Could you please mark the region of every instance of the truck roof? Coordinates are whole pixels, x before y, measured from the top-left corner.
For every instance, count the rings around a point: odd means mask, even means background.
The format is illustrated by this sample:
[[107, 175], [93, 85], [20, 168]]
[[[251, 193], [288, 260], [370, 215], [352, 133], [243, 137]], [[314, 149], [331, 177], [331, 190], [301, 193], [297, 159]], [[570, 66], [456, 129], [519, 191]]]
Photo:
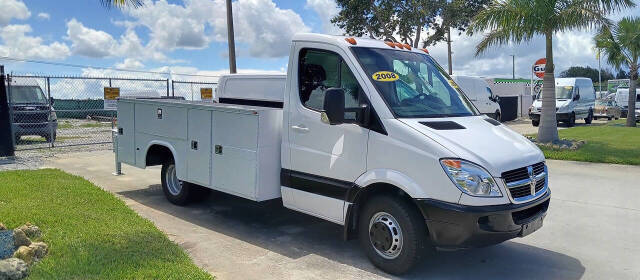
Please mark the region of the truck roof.
[[[294, 35], [292, 41], [295, 42], [315, 42], [326, 43], [344, 47], [350, 47], [354, 46], [359, 47], [385, 48], [391, 48], [393, 49], [419, 53], [424, 54], [426, 49], [408, 47], [410, 48], [403, 47], [398, 47], [397, 44], [393, 47], [389, 46], [385, 41], [367, 38], [360, 37], [331, 35], [312, 33], [298, 33]], [[351, 39], [355, 40], [355, 44], [350, 43], [348, 40], [352, 40]]]

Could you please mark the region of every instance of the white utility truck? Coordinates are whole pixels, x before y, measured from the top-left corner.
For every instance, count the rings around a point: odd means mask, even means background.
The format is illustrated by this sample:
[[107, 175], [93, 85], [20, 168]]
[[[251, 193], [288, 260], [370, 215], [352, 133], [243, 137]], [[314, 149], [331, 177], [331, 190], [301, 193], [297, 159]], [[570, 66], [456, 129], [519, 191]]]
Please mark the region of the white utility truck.
[[[430, 248], [453, 249], [485, 246], [528, 235], [541, 227], [551, 199], [543, 153], [529, 140], [489, 117], [481, 115], [453, 81], [424, 49], [413, 49], [409, 45], [365, 39], [312, 34], [296, 34], [292, 42], [285, 87], [261, 87], [248, 76], [234, 75], [222, 77], [219, 103], [164, 99], [119, 99], [118, 104], [117, 160], [141, 168], [162, 164], [162, 187], [169, 202], [182, 205], [205, 190], [212, 189], [256, 201], [280, 199], [285, 207], [343, 225], [345, 239], [357, 238], [371, 261], [384, 271], [396, 274], [407, 272]], [[233, 84], [244, 86], [248, 92], [233, 90]], [[227, 84], [229, 79], [246, 80]], [[253, 91], [263, 92], [259, 97]]]
[[499, 103], [499, 97], [494, 94], [485, 80], [478, 77], [453, 75], [451, 77], [469, 99], [481, 114], [487, 115], [499, 121], [501, 120], [501, 115]]
[[[570, 127], [574, 126], [577, 119], [584, 119], [586, 124], [591, 124], [594, 115], [593, 110], [595, 106], [595, 90], [590, 78], [555, 78], [556, 118], [558, 122], [563, 121]], [[538, 126], [540, 122], [540, 118], [542, 110], [542, 89], [529, 109], [529, 116], [532, 121], [532, 126]]]

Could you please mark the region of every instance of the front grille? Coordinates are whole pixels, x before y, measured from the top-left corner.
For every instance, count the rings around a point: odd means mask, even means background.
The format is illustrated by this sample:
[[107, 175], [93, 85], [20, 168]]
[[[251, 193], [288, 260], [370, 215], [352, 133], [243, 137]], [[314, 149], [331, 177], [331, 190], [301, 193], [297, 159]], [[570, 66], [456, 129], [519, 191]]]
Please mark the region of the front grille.
[[502, 177], [505, 182], [506, 183], [512, 198], [517, 201], [523, 201], [528, 199], [544, 189], [547, 178], [546, 174], [542, 174], [545, 172], [545, 165], [543, 161], [532, 165], [533, 171], [533, 175], [537, 179], [533, 194], [532, 195], [531, 179], [528, 172], [528, 167], [524, 167], [508, 171], [502, 173]]
[[[520, 168], [508, 171], [502, 173], [502, 178], [504, 179], [507, 184], [513, 182], [515, 182], [521, 180], [528, 179], [529, 177], [527, 170], [527, 167], [524, 167]], [[545, 166], [544, 162], [540, 162], [533, 165], [534, 176], [535, 175], [539, 175], [540, 173], [544, 172], [544, 166]]]
[[21, 123], [38, 123], [47, 122], [48, 120], [49, 114], [48, 110], [47, 112], [39, 111], [35, 111], [37, 112], [15, 112], [14, 115], [14, 122]]

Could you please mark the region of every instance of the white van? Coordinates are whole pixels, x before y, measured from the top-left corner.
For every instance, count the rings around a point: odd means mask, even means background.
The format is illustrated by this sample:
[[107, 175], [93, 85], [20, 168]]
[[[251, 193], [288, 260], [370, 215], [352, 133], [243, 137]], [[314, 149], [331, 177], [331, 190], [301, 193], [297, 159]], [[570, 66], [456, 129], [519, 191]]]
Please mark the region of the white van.
[[[628, 111], [629, 88], [618, 88], [614, 96], [614, 99], [618, 105], [622, 108], [621, 111], [621, 117], [627, 117]], [[640, 108], [640, 88], [636, 88], [636, 103], [635, 107], [636, 109]]]
[[[556, 120], [564, 122], [570, 127], [575, 125], [576, 119], [584, 119], [586, 124], [590, 124], [593, 119], [593, 109], [595, 105], [595, 91], [591, 79], [587, 78], [556, 78], [555, 92], [556, 100]], [[540, 121], [540, 116], [542, 109], [542, 100], [541, 96], [543, 91], [541, 89], [541, 93], [539, 94], [529, 110], [529, 116], [532, 121], [533, 126], [538, 126]]]
[[[166, 99], [119, 99], [116, 160], [141, 168], [160, 164], [162, 188], [169, 201], [182, 206], [210, 189], [255, 201], [274, 200], [287, 208], [342, 225], [344, 239], [357, 238], [372, 263], [388, 273], [398, 274], [406, 272], [433, 248], [448, 250], [486, 246], [529, 235], [542, 227], [551, 197], [544, 154], [535, 144], [494, 119], [481, 115], [427, 51], [406, 45], [363, 38], [350, 38], [317, 34], [295, 34], [293, 38], [284, 90], [276, 81], [273, 86], [256, 82], [240, 91], [225, 83], [220, 89], [220, 103]], [[267, 89], [283, 93], [269, 97], [253, 94]]]
[[453, 75], [452, 78], [461, 89], [480, 112], [481, 113], [489, 116], [499, 121], [501, 118], [501, 113], [499, 104], [497, 103], [498, 97], [493, 94], [489, 86], [485, 80], [479, 77], [463, 76], [459, 76]]

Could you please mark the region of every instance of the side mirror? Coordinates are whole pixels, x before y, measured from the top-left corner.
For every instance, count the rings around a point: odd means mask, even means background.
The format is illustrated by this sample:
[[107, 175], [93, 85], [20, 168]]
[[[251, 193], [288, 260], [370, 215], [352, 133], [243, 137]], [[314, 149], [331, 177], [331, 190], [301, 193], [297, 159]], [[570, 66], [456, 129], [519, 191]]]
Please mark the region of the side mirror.
[[52, 97], [51, 96], [49, 102], [52, 107], [55, 103], [55, 99]]
[[345, 93], [343, 89], [339, 88], [330, 88], [325, 91], [324, 103], [323, 106], [324, 112], [322, 112], [322, 120], [329, 123], [331, 125], [336, 125], [344, 123], [345, 107]]
[[580, 98], [580, 94], [576, 94], [574, 98], [572, 99], [575, 101], [579, 100]]

